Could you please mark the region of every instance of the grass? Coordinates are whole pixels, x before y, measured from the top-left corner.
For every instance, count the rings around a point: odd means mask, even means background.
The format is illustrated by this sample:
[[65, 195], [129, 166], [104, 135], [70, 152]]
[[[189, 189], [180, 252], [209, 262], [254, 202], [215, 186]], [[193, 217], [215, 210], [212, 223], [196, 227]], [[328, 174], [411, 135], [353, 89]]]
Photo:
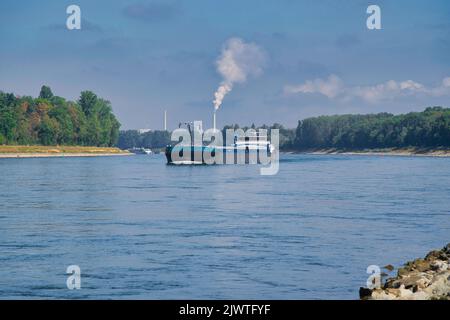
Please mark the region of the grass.
[[57, 154], [61, 153], [74, 154], [114, 154], [127, 153], [129, 152], [113, 147], [101, 147], [79, 146], [42, 146], [36, 145], [30, 146], [20, 145], [0, 145], [0, 154], [25, 154], [34, 153], [38, 154], [42, 153], [49, 154]]

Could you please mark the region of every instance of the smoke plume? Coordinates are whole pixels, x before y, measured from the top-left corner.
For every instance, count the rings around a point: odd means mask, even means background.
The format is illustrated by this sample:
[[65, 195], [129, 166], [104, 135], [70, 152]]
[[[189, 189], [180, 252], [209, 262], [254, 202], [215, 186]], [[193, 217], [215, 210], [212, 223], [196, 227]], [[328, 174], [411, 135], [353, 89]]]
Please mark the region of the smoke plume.
[[220, 56], [216, 62], [217, 70], [223, 78], [223, 80], [213, 96], [215, 98], [213, 102], [215, 110], [219, 108], [224, 98], [232, 89], [235, 83], [243, 83], [247, 81], [248, 76], [257, 76], [262, 73], [264, 64], [266, 59], [265, 54], [255, 43], [245, 43], [241, 38], [231, 38], [225, 43]]

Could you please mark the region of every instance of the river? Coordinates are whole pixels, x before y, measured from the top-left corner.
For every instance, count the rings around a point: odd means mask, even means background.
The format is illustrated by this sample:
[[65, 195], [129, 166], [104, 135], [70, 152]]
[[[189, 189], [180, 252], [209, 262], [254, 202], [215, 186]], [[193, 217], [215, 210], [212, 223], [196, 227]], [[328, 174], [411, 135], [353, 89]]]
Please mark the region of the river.
[[[358, 287], [366, 285], [368, 265], [400, 264], [423, 255], [432, 249], [441, 247], [450, 241], [450, 158], [378, 156], [321, 155], [281, 155], [280, 172], [273, 176], [261, 176], [257, 165], [189, 166], [167, 166], [162, 155], [144, 156], [76, 158], [0, 159], [0, 299], [24, 298], [107, 299], [358, 299]], [[81, 268], [81, 290], [68, 290], [66, 269], [71, 264]]]

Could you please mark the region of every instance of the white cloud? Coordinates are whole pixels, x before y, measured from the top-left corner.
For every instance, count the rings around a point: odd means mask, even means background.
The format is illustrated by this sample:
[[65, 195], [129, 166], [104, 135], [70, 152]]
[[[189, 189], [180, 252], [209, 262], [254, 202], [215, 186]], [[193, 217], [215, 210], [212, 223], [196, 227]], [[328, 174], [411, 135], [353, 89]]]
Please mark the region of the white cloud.
[[394, 80], [390, 80], [384, 83], [378, 84], [371, 86], [362, 86], [346, 87], [341, 79], [335, 75], [331, 75], [326, 79], [322, 79], [308, 80], [304, 83], [299, 85], [289, 85], [285, 86], [284, 90], [286, 94], [320, 94], [326, 96], [331, 99], [336, 98], [344, 100], [359, 98], [370, 103], [374, 103], [381, 100], [391, 99], [406, 96], [422, 94], [432, 96], [439, 96], [450, 95], [450, 77], [444, 78], [439, 86], [430, 88], [425, 87], [423, 84], [410, 80], [398, 82]]
[[410, 80], [399, 82], [392, 80], [390, 80], [385, 83], [380, 84], [372, 86], [355, 87], [347, 89], [347, 94], [353, 96], [358, 97], [368, 102], [376, 102], [380, 100], [393, 98], [404, 95], [409, 95], [422, 92], [425, 93], [426, 91], [425, 87], [421, 84]]
[[303, 84], [291, 86], [285, 86], [285, 92], [289, 94], [304, 93], [318, 93], [326, 96], [329, 98], [333, 98], [340, 94], [343, 88], [343, 84], [340, 78], [335, 75], [330, 75], [327, 79], [323, 80], [323, 79], [308, 80]]
[[450, 94], [450, 77], [447, 77], [442, 80], [441, 85], [432, 89], [431, 90], [431, 94], [435, 96], [439, 96], [448, 95]]

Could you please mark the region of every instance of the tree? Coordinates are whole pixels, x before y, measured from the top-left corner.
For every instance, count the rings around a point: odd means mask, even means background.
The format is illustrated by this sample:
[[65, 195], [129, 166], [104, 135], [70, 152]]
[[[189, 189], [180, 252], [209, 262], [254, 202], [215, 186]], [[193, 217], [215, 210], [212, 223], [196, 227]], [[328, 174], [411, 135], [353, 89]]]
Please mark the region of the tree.
[[295, 140], [293, 145], [296, 150], [303, 150], [313, 148], [335, 148], [352, 149], [375, 148], [412, 147], [450, 147], [450, 109], [438, 107], [427, 108], [424, 112], [413, 112], [402, 115], [394, 115], [386, 113], [363, 115], [351, 115], [325, 116], [305, 119], [298, 123]]
[[42, 121], [39, 127], [38, 134], [41, 144], [46, 145], [53, 145], [57, 144], [57, 140], [59, 132], [59, 126], [58, 122], [54, 119], [52, 119], [46, 115], [42, 120]]
[[39, 96], [39, 98], [44, 99], [50, 100], [53, 96], [53, 94], [50, 87], [45, 85], [44, 84], [41, 88]]
[[89, 91], [82, 91], [78, 103], [81, 107], [86, 116], [90, 116], [94, 113], [94, 109], [97, 102], [97, 97], [93, 92]]
[[127, 130], [125, 131], [120, 131], [118, 142], [118, 147], [123, 149], [138, 148], [144, 147], [145, 148], [162, 148], [169, 144], [170, 144], [170, 132], [162, 130], [158, 130], [146, 132], [141, 134], [135, 130]]
[[64, 98], [53, 95], [49, 87], [43, 85], [39, 98], [25, 97], [15, 97], [14, 94], [0, 92], [0, 144], [41, 144], [48, 145], [55, 144], [105, 146], [112, 146], [117, 143], [120, 125], [113, 113], [111, 105], [109, 101], [99, 98], [92, 92], [86, 91], [81, 94], [80, 100], [81, 104], [65, 100]]

